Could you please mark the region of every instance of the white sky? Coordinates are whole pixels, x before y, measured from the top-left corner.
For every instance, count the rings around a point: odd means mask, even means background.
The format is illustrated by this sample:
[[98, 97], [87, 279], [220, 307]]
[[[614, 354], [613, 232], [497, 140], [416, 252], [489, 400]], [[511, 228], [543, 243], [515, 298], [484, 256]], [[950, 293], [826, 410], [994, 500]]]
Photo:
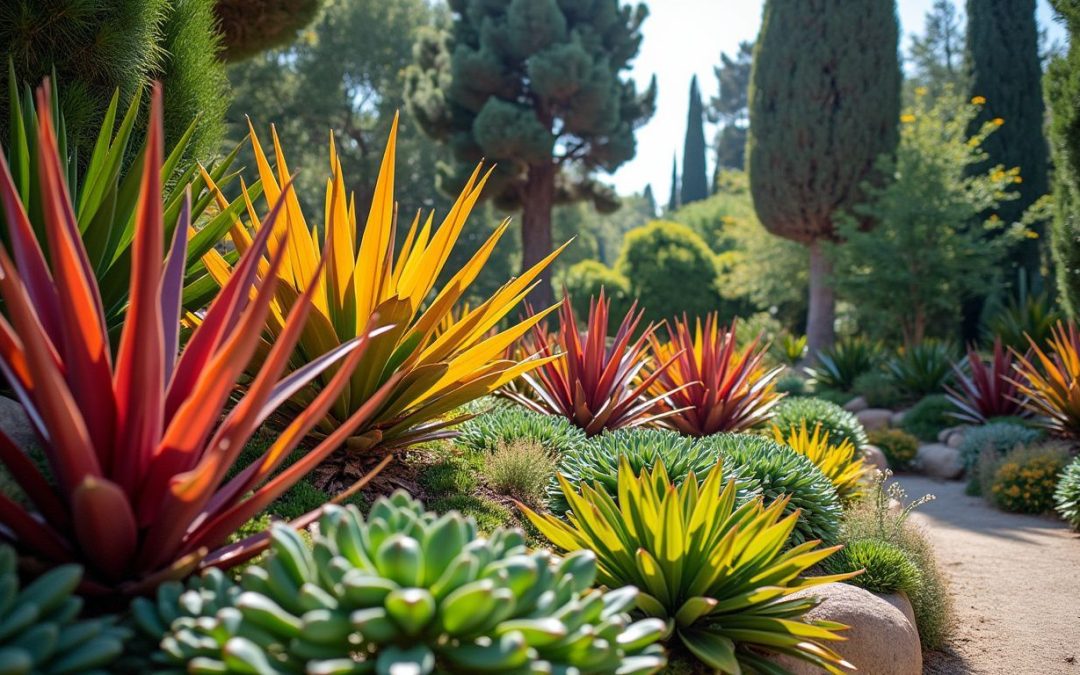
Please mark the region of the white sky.
[[[650, 15], [643, 24], [644, 40], [632, 74], [642, 88], [646, 85], [650, 76], [655, 73], [658, 80], [657, 111], [653, 118], [637, 132], [637, 153], [635, 158], [620, 168], [611, 179], [620, 194], [638, 192], [651, 183], [657, 203], [666, 204], [669, 194], [672, 154], [676, 151], [681, 155], [686, 123], [689, 83], [692, 75], [697, 74], [705, 101], [716, 93], [716, 80], [713, 71], [721, 52], [734, 53], [740, 41], [755, 38], [760, 24], [762, 0], [649, 0]], [[922, 33], [925, 15], [933, 0], [898, 0], [898, 11], [902, 29], [901, 44], [906, 52], [911, 33]], [[1047, 0], [1038, 0], [1038, 19], [1041, 26], [1049, 26], [1051, 40], [1065, 41], [1063, 29], [1052, 21], [1053, 13]], [[712, 140], [714, 129], [706, 129], [706, 138]], [[955, 3], [963, 7], [963, 0]]]

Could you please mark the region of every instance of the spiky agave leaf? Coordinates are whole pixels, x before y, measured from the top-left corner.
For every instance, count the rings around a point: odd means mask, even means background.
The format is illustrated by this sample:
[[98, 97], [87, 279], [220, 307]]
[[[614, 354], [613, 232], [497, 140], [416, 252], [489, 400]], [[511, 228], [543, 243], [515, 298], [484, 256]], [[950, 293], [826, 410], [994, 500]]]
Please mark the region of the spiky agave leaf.
[[946, 386], [947, 397], [957, 410], [950, 415], [964, 422], [979, 425], [984, 424], [993, 417], [1026, 416], [1030, 414], [1023, 404], [1023, 397], [1014, 381], [1015, 359], [1003, 344], [1000, 337], [994, 337], [992, 358], [986, 362], [975, 348], [967, 350], [966, 364], [953, 364], [956, 387]]
[[[506, 348], [545, 316], [546, 311], [492, 335], [491, 331], [524, 298], [543, 269], [562, 251], [561, 247], [449, 325], [447, 319], [488, 260], [509, 223], [505, 221], [441, 290], [434, 287], [487, 179], [478, 166], [440, 227], [433, 227], [433, 214], [422, 220], [418, 213], [395, 260], [394, 156], [398, 123], [394, 120], [365, 226], [359, 227], [354, 198], [347, 193], [343, 174], [331, 135], [331, 175], [327, 182], [323, 228], [308, 224], [295, 193], [281, 194], [289, 168], [274, 130], [275, 174], [252, 127], [250, 135], [267, 204], [282, 198], [284, 215], [275, 223], [269, 249], [282, 252], [284, 261], [276, 294], [265, 327], [266, 350], [282, 331], [282, 319], [301, 293], [313, 293], [312, 310], [292, 362], [293, 368], [308, 363], [360, 334], [369, 325], [392, 326], [373, 341], [348, 385], [319, 424], [321, 433], [333, 433], [353, 412], [371, 404], [372, 396], [394, 378], [391, 392], [348, 440], [354, 449], [399, 447], [452, 434], [443, 415], [542, 364], [543, 360], [520, 363], [502, 357]], [[261, 232], [253, 203], [248, 202], [248, 222], [236, 218], [230, 234], [239, 251], [247, 248], [253, 235]], [[333, 376], [327, 372], [310, 388], [292, 396], [291, 407], [302, 411]], [[227, 278], [231, 266], [214, 250], [204, 258], [209, 272], [220, 282]], [[315, 278], [314, 271], [322, 261], [328, 268], [325, 277]]]
[[870, 468], [862, 457], [857, 456], [856, 449], [850, 440], [843, 438], [834, 441], [830, 439], [829, 432], [817, 424], [809, 432], [805, 419], [799, 428], [790, 427], [786, 432], [776, 425], [772, 425], [772, 433], [776, 442], [786, 446], [813, 462], [832, 483], [840, 497], [844, 499], [851, 499], [860, 495], [862, 479], [869, 473]]
[[817, 603], [813, 598], [788, 599], [798, 589], [851, 578], [854, 573], [809, 578], [801, 575], [841, 547], [820, 548], [815, 540], [784, 550], [799, 513], [783, 516], [787, 500], [782, 498], [766, 506], [759, 497], [737, 507], [735, 480], [724, 482], [722, 464], [716, 463], [702, 483], [691, 475], [678, 489], [672, 485], [662, 463], [636, 476], [626, 459], [621, 460], [618, 479], [618, 499], [588, 485], [572, 486], [564, 477], [558, 477], [573, 513], [565, 520], [518, 505], [533, 524], [563, 551], [593, 550], [597, 558], [599, 582], [612, 588], [633, 584], [641, 590], [637, 607], [647, 615], [670, 621], [675, 638], [708, 667], [724, 673], [740, 673], [742, 668], [755, 671], [760, 662], [750, 648], [787, 653], [837, 675], [850, 665], [820, 642], [843, 639], [834, 632], [845, 627], [834, 623], [802, 621], [803, 615]]
[[[5, 161], [0, 161], [0, 192], [16, 267], [6, 247], [0, 246], [0, 291], [8, 316], [0, 318], [0, 366], [27, 411], [46, 461], [44, 470], [0, 431], [0, 459], [32, 503], [27, 507], [0, 494], [0, 529], [23, 555], [49, 566], [77, 561], [85, 567], [84, 591], [114, 594], [138, 593], [207, 565], [228, 566], [258, 550], [259, 540], [224, 554], [212, 553], [228, 536], [340, 445], [344, 436], [362, 424], [391, 390], [378, 389], [371, 401], [300, 462], [278, 471], [283, 459], [326, 412], [379, 332], [364, 333], [287, 377], [281, 378], [310, 308], [313, 293], [297, 298], [275, 343], [236, 405], [226, 410], [236, 383], [256, 350], [284, 256], [279, 250], [263, 261], [269, 232], [282, 204], [269, 214], [265, 234], [255, 239], [181, 351], [177, 342], [190, 203], [184, 202], [164, 263], [165, 229], [161, 190], [162, 108], [160, 87], [155, 87], [132, 243], [130, 297], [115, 358], [112, 354], [99, 286], [88, 260], [61, 169], [46, 90], [39, 91], [38, 166], [49, 260], [43, 257]], [[260, 423], [297, 389], [337, 364], [336, 377], [302, 414], [297, 415], [260, 459], [226, 482], [225, 476]], [[262, 283], [253, 285], [259, 264], [267, 267]]]
[[1016, 374], [1013, 379], [1021, 395], [1025, 396], [1025, 407], [1034, 414], [1040, 416], [1042, 422], [1052, 431], [1072, 437], [1080, 436], [1080, 332], [1075, 324], [1059, 322], [1052, 331], [1045, 350], [1029, 336], [1030, 351], [1026, 356], [1012, 350], [1017, 361]]

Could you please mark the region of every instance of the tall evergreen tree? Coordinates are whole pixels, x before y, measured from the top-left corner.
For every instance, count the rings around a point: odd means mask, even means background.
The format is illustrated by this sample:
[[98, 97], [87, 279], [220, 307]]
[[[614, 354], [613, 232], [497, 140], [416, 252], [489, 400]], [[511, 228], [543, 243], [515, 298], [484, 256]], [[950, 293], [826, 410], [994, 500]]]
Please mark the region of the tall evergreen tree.
[[898, 29], [894, 0], [765, 0], [761, 30], [757, 41], [750, 90], [750, 131], [747, 149], [751, 194], [760, 221], [771, 233], [803, 243], [809, 248], [810, 282], [807, 330], [811, 354], [833, 343], [835, 298], [829, 283], [831, 266], [822, 245], [835, 236], [834, 215], [862, 201], [861, 184], [873, 175], [879, 155], [891, 152], [897, 143], [901, 77], [897, 53]]
[[717, 176], [722, 169], [744, 170], [748, 121], [748, 97], [754, 45], [753, 41], [742, 41], [734, 57], [721, 53], [721, 65], [714, 68], [718, 84], [718, 95], [712, 98], [710, 104], [710, 118], [721, 125], [715, 140], [716, 150], [716, 166]]
[[951, 86], [955, 92], [966, 92], [968, 88], [967, 78], [968, 74], [965, 65], [965, 23], [953, 0], [936, 0], [925, 16], [925, 29], [921, 35], [913, 35], [910, 42], [909, 57], [912, 68], [912, 83], [927, 88], [931, 94], [938, 94], [945, 86]]
[[644, 202], [644, 208], [647, 214], [651, 217], [655, 217], [657, 213], [657, 205], [651, 184], [647, 184], [642, 194], [642, 198]]
[[[645, 5], [620, 6], [619, 0], [568, 2], [557, 0], [452, 0], [449, 4], [453, 17], [450, 31], [422, 39], [416, 47], [416, 61], [407, 74], [409, 108], [427, 134], [450, 145], [458, 163], [444, 174], [444, 188], [454, 191], [482, 157], [496, 163], [495, 173], [482, 194], [506, 209], [521, 209], [522, 265], [530, 267], [552, 251], [552, 204], [590, 199], [598, 208], [611, 209], [618, 205], [612, 190], [594, 177], [597, 171], [612, 172], [635, 155], [634, 130], [654, 113], [655, 81], [642, 93], [625, 74], [641, 45], [641, 25], [648, 13]], [[552, 297], [549, 267], [531, 298], [535, 305], [548, 304]]]
[[672, 169], [671, 176], [671, 183], [667, 208], [667, 212], [672, 212], [678, 209], [680, 196], [679, 193], [679, 180], [677, 160], [677, 156], [673, 153]]
[[685, 205], [706, 198], [709, 194], [709, 184], [706, 165], [706, 148], [704, 130], [705, 114], [696, 75], [692, 77], [690, 88], [686, 134], [684, 140], [682, 182], [680, 191], [681, 203]]
[[1050, 138], [1054, 164], [1054, 193], [1055, 215], [1051, 231], [1051, 242], [1059, 299], [1071, 319], [1075, 321], [1080, 319], [1080, 0], [1050, 0], [1053, 6], [1067, 27], [1070, 39], [1067, 53], [1055, 57], [1050, 63], [1044, 80], [1046, 95], [1051, 114]]
[[[986, 101], [982, 114], [974, 123], [981, 124], [990, 119], [1003, 119], [1003, 127], [989, 138], [984, 147], [988, 155], [987, 166], [1002, 165], [1006, 168], [1018, 167], [1023, 181], [1018, 187], [1019, 199], [1002, 203], [996, 213], [1006, 222], [1017, 222], [1029, 206], [1048, 192], [1048, 147], [1043, 134], [1044, 106], [1040, 82], [1039, 36], [1035, 16], [1036, 0], [968, 0], [967, 52], [970, 69], [971, 95], [984, 97]], [[1040, 273], [1040, 237], [1025, 239], [1011, 258], [1027, 273], [1029, 280], [1036, 281]], [[1032, 227], [1041, 236], [1042, 224]]]

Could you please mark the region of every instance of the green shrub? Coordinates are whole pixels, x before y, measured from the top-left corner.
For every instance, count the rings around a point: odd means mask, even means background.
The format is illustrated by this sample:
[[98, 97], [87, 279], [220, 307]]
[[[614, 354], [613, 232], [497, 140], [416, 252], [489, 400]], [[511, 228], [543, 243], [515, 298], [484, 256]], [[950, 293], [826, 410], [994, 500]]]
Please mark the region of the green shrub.
[[980, 426], [970, 427], [964, 431], [964, 437], [960, 449], [966, 468], [970, 470], [978, 463], [980, 457], [984, 451], [989, 450], [1001, 455], [1019, 446], [1026, 446], [1038, 440], [1042, 434], [1038, 430], [1006, 422], [995, 422]]
[[[746, 437], [742, 435], [721, 434], [698, 438], [680, 435], [673, 431], [657, 429], [634, 428], [606, 432], [590, 439], [580, 447], [562, 455], [557, 472], [573, 485], [597, 485], [613, 498], [618, 499], [617, 482], [619, 460], [625, 457], [636, 475], [644, 469], [653, 469], [658, 462], [663, 464], [668, 475], [675, 485], [680, 485], [691, 471], [701, 481], [731, 445], [744, 443]], [[725, 478], [736, 478], [740, 484], [740, 503], [750, 498], [754, 493], [748, 476], [740, 472], [736, 465], [725, 462]], [[570, 508], [556, 480], [552, 478], [548, 492], [550, 510], [557, 514], [564, 514]]]
[[891, 376], [881, 371], [872, 371], [861, 374], [855, 379], [853, 385], [853, 392], [864, 398], [870, 408], [895, 408], [903, 402], [904, 398]]
[[859, 586], [875, 593], [886, 594], [901, 592], [909, 595], [917, 591], [922, 582], [920, 570], [905, 551], [896, 544], [878, 539], [868, 538], [847, 542], [843, 549], [824, 561], [823, 565], [830, 574], [836, 574], [864, 570], [863, 574], [853, 578], [848, 583]]
[[955, 350], [949, 343], [933, 340], [928, 340], [903, 349], [887, 364], [893, 380], [902, 393], [913, 398], [924, 397], [942, 392], [953, 376], [952, 364], [956, 357]]
[[492, 453], [484, 459], [483, 474], [489, 487], [497, 493], [510, 497], [529, 505], [536, 506], [543, 502], [546, 489], [553, 477], [558, 460], [556, 456], [536, 441], [522, 440], [501, 445]]
[[1005, 511], [1036, 514], [1046, 512], [1055, 506], [1054, 495], [1058, 479], [1070, 459], [1066, 449], [1053, 443], [1026, 448], [1021, 447], [1008, 452], [997, 465], [994, 472], [988, 496], [994, 504]]
[[786, 374], [776, 380], [775, 389], [778, 393], [788, 394], [790, 396], [799, 396], [807, 394], [807, 381], [802, 377], [792, 374]]
[[614, 322], [612, 328], [616, 327], [618, 322], [626, 313], [631, 303], [631, 289], [629, 280], [617, 271], [596, 260], [589, 259], [576, 263], [565, 272], [563, 283], [572, 300], [573, 308], [577, 316], [584, 317], [588, 315], [590, 300], [598, 297], [602, 288], [611, 302], [610, 320]]
[[775, 415], [771, 422], [787, 434], [792, 429], [800, 429], [805, 421], [807, 429], [813, 430], [815, 426], [820, 425], [822, 432], [827, 432], [830, 438], [836, 442], [844, 440], [850, 441], [858, 450], [869, 444], [864, 428], [854, 415], [836, 404], [816, 397], [812, 398], [798, 397], [783, 400], [777, 405]]
[[531, 441], [537, 443], [550, 453], [561, 454], [575, 449], [585, 442], [585, 433], [562, 416], [540, 414], [517, 406], [506, 406], [483, 413], [463, 423], [459, 428], [460, 433], [454, 443], [475, 452], [492, 452], [504, 445], [511, 445], [519, 441]]
[[813, 390], [809, 395], [814, 398], [829, 402], [842, 407], [852, 400], [854, 397], [851, 392], [815, 386]]
[[882, 350], [880, 343], [873, 342], [863, 337], [854, 337], [840, 340], [831, 348], [820, 351], [817, 355], [817, 366], [809, 371], [817, 384], [821, 387], [843, 391], [851, 391], [857, 377], [876, 369], [881, 360]]
[[733, 434], [722, 440], [725, 466], [731, 465], [753, 481], [763, 496], [766, 504], [783, 497], [790, 497], [785, 513], [802, 510], [789, 540], [795, 545], [812, 540], [820, 540], [828, 545], [836, 542], [840, 518], [842, 514], [840, 499], [831, 481], [810, 459], [786, 446], [762, 437], [745, 434]]
[[932, 442], [936, 441], [939, 433], [945, 429], [956, 425], [956, 420], [949, 414], [956, 409], [944, 394], [934, 394], [923, 398], [904, 414], [901, 426], [904, 430], [922, 440]]
[[646, 619], [633, 623], [629, 615], [639, 593], [632, 587], [603, 591], [591, 589], [597, 573], [595, 556], [585, 551], [557, 559], [545, 550], [529, 552], [521, 531], [499, 529], [482, 539], [476, 522], [455, 513], [437, 517], [402, 491], [376, 502], [366, 520], [356, 508], [327, 507], [310, 548], [295, 531], [278, 525], [271, 530], [271, 550], [261, 563], [246, 568], [235, 606], [174, 622], [163, 641], [159, 660], [183, 668], [194, 661], [209, 672], [399, 672], [416, 673], [513, 672], [532, 668], [544, 671], [612, 673], [636, 666], [643, 672], [656, 672], [666, 663], [657, 641], [666, 629], [659, 619]]
[[1061, 473], [1055, 493], [1055, 508], [1061, 517], [1074, 529], [1080, 531], [1080, 458], [1075, 458]]
[[907, 468], [916, 456], [919, 444], [918, 438], [900, 429], [886, 428], [872, 431], [868, 434], [870, 444], [879, 448], [885, 456], [891, 469], [899, 470]]

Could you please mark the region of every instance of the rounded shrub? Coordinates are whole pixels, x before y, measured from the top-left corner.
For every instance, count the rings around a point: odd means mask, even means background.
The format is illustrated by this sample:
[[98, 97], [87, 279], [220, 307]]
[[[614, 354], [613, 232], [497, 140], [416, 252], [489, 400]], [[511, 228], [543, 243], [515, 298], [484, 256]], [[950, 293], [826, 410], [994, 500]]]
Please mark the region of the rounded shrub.
[[725, 464], [731, 463], [745, 475], [754, 481], [766, 504], [783, 497], [790, 498], [785, 513], [801, 512], [790, 540], [795, 545], [811, 540], [820, 540], [826, 544], [834, 543], [837, 539], [839, 523], [842, 513], [840, 499], [831, 481], [810, 459], [786, 446], [766, 438], [748, 434], [721, 435], [709, 437], [722, 447]]
[[805, 397], [797, 397], [782, 400], [775, 409], [775, 414], [771, 422], [786, 434], [799, 429], [805, 424], [807, 428], [812, 430], [819, 425], [822, 432], [826, 432], [834, 442], [850, 441], [858, 450], [869, 444], [866, 433], [862, 425], [854, 415], [836, 404], [819, 398]]
[[599, 297], [602, 289], [611, 302], [610, 319], [617, 325], [618, 320], [627, 313], [631, 302], [630, 281], [616, 270], [608, 267], [599, 261], [590, 259], [576, 263], [569, 268], [564, 276], [563, 283], [567, 292], [571, 298], [574, 311], [579, 317], [588, 316], [590, 299]]
[[585, 433], [564, 417], [533, 412], [517, 406], [505, 406], [481, 413], [461, 424], [455, 443], [462, 447], [479, 452], [493, 452], [501, 446], [508, 446], [518, 442], [534, 442], [548, 452], [561, 454], [576, 449], [585, 442]]
[[900, 546], [890, 542], [874, 538], [866, 538], [848, 542], [843, 549], [824, 561], [823, 565], [830, 574], [838, 574], [856, 571], [862, 569], [863, 573], [847, 582], [875, 593], [887, 594], [901, 592], [910, 595], [916, 591], [922, 582], [922, 575], [920, 569]]
[[[644, 469], [652, 470], [657, 463], [662, 463], [672, 483], [679, 486], [692, 471], [699, 481], [720, 461], [726, 448], [733, 444], [731, 439], [743, 437], [724, 434], [698, 438], [680, 435], [672, 430], [635, 428], [606, 432], [590, 439], [579, 447], [562, 455], [557, 471], [572, 485], [597, 485], [615, 500], [618, 495], [617, 483], [620, 458], [625, 458], [636, 475]], [[725, 462], [725, 479], [735, 478], [740, 486], [739, 501], [745, 503], [754, 493], [751, 481], [733, 462]], [[552, 479], [548, 492], [548, 506], [555, 514], [565, 514], [570, 508], [557, 480]]]
[[890, 467], [897, 470], [907, 468], [916, 455], [919, 444], [918, 438], [900, 429], [886, 428], [869, 432], [868, 436], [870, 444], [879, 448], [885, 456]]
[[855, 394], [862, 396], [871, 408], [893, 408], [903, 402], [903, 394], [889, 375], [880, 371], [872, 371], [861, 374], [855, 378], [852, 389]]
[[1039, 430], [1007, 422], [992, 422], [985, 425], [968, 428], [964, 433], [964, 437], [960, 450], [966, 467], [969, 471], [976, 466], [983, 452], [991, 451], [1001, 455], [1019, 446], [1026, 446], [1038, 440], [1042, 435]]
[[940, 431], [956, 425], [957, 420], [950, 415], [956, 409], [950, 400], [943, 394], [933, 394], [923, 398], [904, 414], [902, 428], [909, 433], [924, 441], [936, 441]]
[[1054, 496], [1055, 502], [1055, 508], [1059, 515], [1074, 529], [1080, 531], [1080, 457], [1073, 460], [1061, 473]]
[[1050, 444], [1012, 450], [1004, 456], [994, 471], [989, 496], [994, 504], [1005, 511], [1036, 514], [1046, 512], [1055, 506], [1054, 496], [1059, 476], [1068, 462], [1068, 453], [1062, 447]]

